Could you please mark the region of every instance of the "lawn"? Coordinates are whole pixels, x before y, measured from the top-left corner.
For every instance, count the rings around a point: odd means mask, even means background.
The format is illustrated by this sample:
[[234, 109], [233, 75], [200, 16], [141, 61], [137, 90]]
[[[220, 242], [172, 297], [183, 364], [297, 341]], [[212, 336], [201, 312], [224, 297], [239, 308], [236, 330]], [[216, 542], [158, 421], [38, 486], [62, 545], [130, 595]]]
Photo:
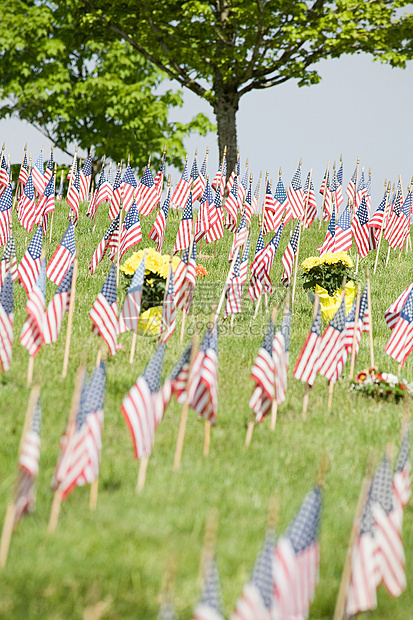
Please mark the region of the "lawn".
[[[372, 448], [381, 456], [389, 440], [399, 447], [402, 405], [374, 401], [349, 393], [348, 367], [335, 387], [331, 413], [327, 411], [328, 387], [325, 378], [319, 376], [310, 394], [308, 419], [301, 420], [304, 386], [292, 377], [293, 367], [311, 324], [312, 307], [299, 281], [292, 316], [290, 362], [286, 403], [279, 407], [276, 431], [270, 431], [268, 418], [255, 428], [250, 448], [244, 448], [246, 428], [251, 414], [248, 404], [253, 388], [250, 371], [269, 321], [264, 306], [253, 320], [253, 307], [245, 290], [243, 313], [235, 318], [233, 334], [220, 319], [219, 358], [219, 399], [217, 425], [212, 430], [209, 458], [203, 456], [204, 422], [190, 410], [181, 467], [177, 473], [172, 470], [181, 406], [173, 399], [157, 432], [154, 450], [150, 458], [145, 489], [139, 496], [135, 492], [139, 463], [134, 460], [130, 435], [120, 410], [122, 400], [156, 349], [155, 338], [139, 337], [134, 365], [129, 364], [131, 333], [123, 334], [119, 339], [124, 348], [108, 360], [103, 443], [97, 512], [89, 512], [89, 487], [75, 489], [63, 504], [56, 533], [46, 533], [52, 499], [50, 484], [58, 453], [59, 439], [68, 415], [77, 368], [83, 355], [89, 370], [93, 370], [100, 341], [92, 334], [88, 313], [109, 271], [110, 262], [106, 257], [91, 278], [88, 267], [93, 252], [109, 224], [107, 211], [100, 206], [95, 233], [83, 206], [75, 238], [79, 252], [79, 271], [69, 369], [66, 379], [61, 378], [67, 317], [57, 344], [44, 346], [34, 362], [34, 380], [40, 383], [43, 415], [42, 442], [36, 513], [22, 520], [12, 539], [7, 567], [0, 575], [0, 618], [81, 618], [85, 608], [104, 600], [108, 603], [104, 618], [156, 619], [165, 568], [174, 557], [177, 565], [174, 592], [178, 618], [189, 619], [200, 592], [200, 563], [206, 518], [213, 507], [218, 509], [217, 561], [221, 577], [225, 615], [230, 614], [264, 540], [270, 495], [278, 496], [280, 508], [277, 532], [282, 533], [316, 480], [320, 460], [326, 452], [331, 459], [323, 499], [320, 581], [309, 617], [314, 620], [332, 619], [350, 532], [367, 459]], [[15, 285], [15, 340], [11, 370], [0, 376], [3, 436], [0, 458], [0, 520], [1, 524], [12, 492], [16, 459], [29, 393], [26, 383], [28, 353], [18, 342], [25, 315], [26, 293]], [[397, 373], [397, 364], [383, 352], [389, 332], [384, 320], [384, 310], [413, 279], [411, 252], [400, 257], [392, 251], [387, 269], [384, 264], [388, 244], [384, 241], [376, 275], [371, 278], [375, 362], [379, 368]], [[183, 346], [179, 344], [180, 312], [176, 332], [167, 344], [163, 373], [166, 378], [196, 328], [203, 334], [211, 313], [211, 303], [217, 300], [225, 281], [232, 235], [225, 231], [225, 238], [219, 242], [217, 258], [198, 258], [209, 272], [196, 288], [193, 310], [187, 322]], [[397, 620], [411, 617], [413, 606], [413, 511], [410, 505], [405, 509], [404, 536], [408, 589], [399, 599], [392, 599], [382, 587], [379, 592], [378, 609], [365, 617]], [[289, 239], [289, 224], [282, 236], [271, 274], [274, 286], [269, 308], [283, 299], [281, 256]], [[326, 224], [319, 230], [318, 221], [301, 237], [300, 261], [313, 253], [324, 237]], [[67, 226], [67, 204], [57, 203], [52, 243], [45, 239], [48, 260]], [[172, 250], [179, 221], [170, 214], [163, 252]], [[363, 335], [356, 370], [370, 366], [368, 334]], [[20, 261], [25, 249], [25, 235], [14, 214], [17, 257]], [[155, 245], [147, 239], [153, 216], [142, 221], [143, 247]], [[365, 282], [365, 265], [374, 265], [376, 251], [360, 263], [361, 280]], [[251, 234], [251, 258], [258, 235], [258, 222], [254, 219]], [[413, 380], [412, 359], [408, 358], [404, 372], [407, 379]], [[125, 283], [123, 279], [118, 293], [119, 307], [123, 303]], [[57, 287], [47, 281], [47, 302]], [[202, 245], [201, 253], [214, 254], [213, 247]]]

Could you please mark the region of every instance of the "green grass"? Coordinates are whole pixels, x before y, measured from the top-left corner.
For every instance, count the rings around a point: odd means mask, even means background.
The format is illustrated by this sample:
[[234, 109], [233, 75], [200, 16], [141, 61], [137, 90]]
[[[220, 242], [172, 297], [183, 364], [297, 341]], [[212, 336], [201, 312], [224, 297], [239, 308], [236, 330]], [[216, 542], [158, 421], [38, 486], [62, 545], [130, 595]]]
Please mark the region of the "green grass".
[[[289, 379], [286, 402], [279, 408], [276, 432], [270, 432], [268, 419], [256, 427], [250, 448], [243, 448], [250, 411], [248, 403], [254, 386], [249, 373], [268, 322], [268, 313], [260, 312], [254, 321], [252, 304], [244, 297], [244, 314], [236, 317], [234, 335], [228, 334], [228, 324], [221, 331], [219, 345], [219, 407], [216, 428], [212, 429], [210, 457], [203, 458], [204, 424], [192, 410], [189, 414], [181, 470], [171, 472], [181, 408], [173, 399], [158, 430], [143, 494], [134, 494], [139, 464], [133, 458], [131, 439], [120, 411], [120, 403], [156, 349], [156, 339], [139, 337], [134, 365], [129, 364], [131, 333], [120, 336], [124, 348], [108, 361], [104, 435], [97, 512], [89, 513], [89, 487], [76, 489], [63, 504], [56, 534], [46, 533], [53, 493], [48, 489], [58, 453], [59, 439], [68, 415], [76, 370], [84, 353], [89, 371], [94, 367], [99, 341], [92, 333], [88, 313], [110, 268], [106, 258], [91, 278], [87, 269], [94, 249], [109, 224], [106, 211], [99, 209], [95, 234], [89, 221], [83, 214], [75, 234], [80, 260], [68, 378], [61, 380], [66, 322], [57, 343], [43, 347], [34, 363], [34, 379], [41, 384], [43, 417], [41, 458], [36, 513], [21, 521], [12, 539], [6, 570], [0, 574], [0, 618], [81, 618], [84, 608], [110, 597], [111, 604], [104, 618], [156, 618], [164, 570], [170, 555], [177, 557], [175, 601], [180, 619], [188, 619], [199, 596], [199, 568], [206, 516], [214, 506], [219, 510], [217, 557], [222, 582], [225, 613], [229, 616], [263, 542], [270, 495], [275, 492], [281, 502], [277, 532], [282, 533], [315, 481], [320, 457], [327, 451], [331, 461], [323, 499], [320, 581], [309, 618], [320, 620], [332, 617], [351, 527], [368, 454], [373, 447], [381, 454], [389, 440], [399, 446], [402, 405], [374, 401], [348, 393], [348, 378], [342, 378], [335, 387], [331, 414], [326, 409], [328, 387], [324, 378], [318, 377], [310, 396], [308, 420], [301, 420], [303, 385], [292, 377], [292, 370], [311, 323], [312, 307], [299, 284], [293, 311]], [[15, 288], [15, 340], [11, 370], [0, 376], [2, 412], [2, 447], [0, 455], [0, 524], [11, 495], [17, 453], [29, 392], [26, 383], [28, 355], [18, 341], [25, 314], [26, 295], [20, 285]], [[383, 315], [385, 309], [413, 279], [411, 253], [399, 259], [392, 251], [388, 268], [383, 267], [388, 244], [383, 244], [377, 274], [371, 278], [376, 366], [397, 373], [397, 364], [385, 355], [384, 346], [389, 334]], [[187, 323], [186, 343], [197, 325], [203, 332], [210, 315], [210, 302], [217, 299], [227, 275], [231, 237], [228, 233], [219, 244], [217, 259], [199, 259], [210, 272], [195, 292], [194, 311]], [[396, 600], [380, 589], [378, 608], [368, 618], [397, 620], [411, 617], [413, 606], [413, 509], [409, 506], [405, 509], [404, 542], [406, 551], [408, 590]], [[317, 223], [301, 237], [300, 259], [313, 254], [325, 235], [325, 223], [319, 232]], [[282, 299], [280, 258], [288, 241], [289, 229], [283, 235], [272, 271], [274, 291], [269, 307]], [[57, 204], [52, 245], [46, 242], [48, 260], [67, 226], [67, 205]], [[179, 344], [180, 316], [177, 329], [166, 348], [163, 377], [170, 371], [184, 347]], [[172, 249], [179, 221], [170, 216], [164, 248], [165, 253]], [[362, 339], [356, 370], [370, 366], [367, 334]], [[24, 231], [14, 222], [18, 260], [24, 253]], [[153, 219], [142, 218], [143, 247], [154, 244], [146, 239]], [[251, 245], [253, 253], [259, 229], [254, 220]], [[375, 253], [360, 263], [363, 280], [365, 264], [374, 264]], [[412, 358], [408, 359], [404, 375], [412, 380]], [[57, 287], [47, 282], [47, 301]], [[120, 307], [125, 293], [118, 294]]]

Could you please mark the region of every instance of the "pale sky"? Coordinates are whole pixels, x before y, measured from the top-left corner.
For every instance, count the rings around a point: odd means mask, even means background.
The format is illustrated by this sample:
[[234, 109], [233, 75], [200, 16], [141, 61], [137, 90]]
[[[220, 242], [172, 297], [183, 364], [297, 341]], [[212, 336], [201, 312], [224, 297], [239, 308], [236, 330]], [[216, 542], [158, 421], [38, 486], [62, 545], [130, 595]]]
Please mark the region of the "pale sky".
[[[266, 90], [253, 92], [242, 98], [237, 118], [238, 138], [242, 170], [248, 157], [255, 184], [261, 171], [269, 169], [271, 178], [276, 182], [280, 165], [284, 184], [288, 186], [301, 156], [303, 161], [303, 180], [311, 166], [316, 191], [320, 185], [328, 159], [338, 162], [341, 153], [344, 163], [344, 185], [346, 186], [360, 154], [360, 166], [365, 166], [365, 178], [372, 167], [372, 208], [376, 208], [382, 197], [385, 178], [395, 183], [400, 173], [405, 191], [413, 173], [413, 145], [410, 141], [413, 125], [413, 62], [405, 70], [393, 69], [374, 61], [365, 54], [323, 62], [319, 64], [322, 81], [316, 86], [298, 88], [294, 81]], [[6, 154], [10, 153], [13, 164], [21, 161], [25, 141], [35, 159], [44, 143], [46, 160], [50, 151], [50, 142], [26, 123], [14, 119], [0, 121], [0, 141], [6, 141]], [[197, 147], [199, 166], [202, 162], [207, 144], [210, 148], [208, 172], [211, 177], [215, 174], [218, 163], [217, 143], [215, 135], [211, 134], [203, 139], [195, 135], [187, 139], [185, 143], [190, 164]], [[190, 92], [185, 90], [183, 109], [172, 111], [171, 120], [185, 121], [198, 112], [204, 112], [215, 122], [210, 106]], [[68, 163], [69, 157], [55, 148], [55, 160]], [[174, 179], [179, 173], [174, 170], [169, 170]]]

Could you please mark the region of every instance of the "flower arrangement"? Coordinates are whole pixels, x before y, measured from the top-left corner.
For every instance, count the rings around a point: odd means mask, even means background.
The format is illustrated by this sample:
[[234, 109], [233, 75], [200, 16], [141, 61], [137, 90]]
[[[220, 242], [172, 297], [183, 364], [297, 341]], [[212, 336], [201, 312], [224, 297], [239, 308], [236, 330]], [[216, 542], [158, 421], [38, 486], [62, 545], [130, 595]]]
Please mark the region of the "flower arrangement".
[[340, 288], [345, 277], [347, 281], [354, 281], [356, 276], [353, 270], [353, 262], [346, 252], [339, 252], [335, 253], [327, 253], [319, 257], [309, 257], [303, 261], [301, 266], [303, 270], [302, 278], [303, 280], [303, 288], [314, 291], [317, 285], [327, 290], [328, 293], [331, 297], [339, 287]]
[[[158, 306], [162, 306], [164, 297], [166, 281], [170, 257], [167, 255], [162, 255], [152, 248], [146, 248], [145, 275], [142, 296], [141, 312]], [[144, 251], [143, 249], [133, 253], [121, 266], [120, 269], [127, 279], [126, 288], [129, 288], [130, 282], [136, 270], [142, 259]], [[172, 260], [172, 267], [174, 273], [180, 262], [179, 256], [174, 256]]]
[[357, 374], [355, 379], [351, 384], [349, 390], [356, 393], [360, 393], [378, 399], [388, 399], [398, 402], [408, 394], [413, 395], [413, 383], [406, 383], [394, 374], [382, 372], [378, 372], [376, 368], [372, 367], [361, 371]]
[[200, 264], [196, 266], [196, 271], [195, 269], [196, 275], [196, 277], [203, 277], [208, 275], [208, 272], [205, 267], [201, 264]]
[[338, 309], [341, 302], [341, 288], [344, 277], [346, 278], [345, 297], [346, 311], [349, 312], [356, 293], [356, 287], [354, 281], [357, 277], [353, 269], [353, 262], [346, 252], [330, 252], [318, 257], [309, 257], [303, 261], [301, 266], [303, 271], [302, 277], [304, 289], [318, 293], [320, 300], [321, 313], [324, 320], [331, 320]]

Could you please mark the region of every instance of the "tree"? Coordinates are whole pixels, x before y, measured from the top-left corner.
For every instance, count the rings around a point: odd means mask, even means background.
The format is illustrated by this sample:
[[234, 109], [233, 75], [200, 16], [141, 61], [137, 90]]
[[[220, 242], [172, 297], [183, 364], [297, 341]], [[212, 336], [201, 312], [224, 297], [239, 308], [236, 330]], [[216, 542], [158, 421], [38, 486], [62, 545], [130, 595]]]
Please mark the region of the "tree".
[[210, 103], [216, 116], [220, 157], [226, 144], [230, 167], [235, 163], [237, 150], [236, 115], [241, 97], [254, 90], [269, 88], [293, 79], [301, 86], [318, 83], [320, 78], [315, 65], [321, 59], [336, 58], [344, 54], [366, 52], [393, 66], [403, 66], [412, 51], [413, 15], [400, 15], [400, 8], [408, 4], [407, 0], [338, 0], [334, 1], [320, 0], [296, 1], [290, 0], [190, 0], [183, 2], [172, 0], [141, 1], [123, 0], [119, 3], [111, 0], [80, 0], [88, 11], [88, 22], [95, 30], [95, 35], [104, 39], [113, 36], [129, 44], [155, 66], [176, 81]]
[[164, 143], [168, 144], [167, 161], [181, 168], [184, 153], [183, 138], [193, 130], [204, 134], [213, 127], [206, 117], [200, 114], [185, 124], [169, 121], [170, 110], [183, 104], [181, 93], [167, 89], [161, 94], [155, 94], [166, 75], [129, 44], [116, 40], [94, 39], [93, 28], [81, 26], [86, 14], [82, 4], [62, 2], [55, 5], [48, 2], [9, 0], [1, 3], [0, 38], [3, 47], [0, 53], [0, 99], [4, 100], [0, 108], [0, 118], [16, 114], [36, 127], [62, 150], [71, 155], [74, 142], [86, 150], [93, 146], [95, 161], [105, 153], [117, 162], [131, 154], [132, 166], [143, 168], [150, 153], [154, 154], [154, 164], [159, 163]]

